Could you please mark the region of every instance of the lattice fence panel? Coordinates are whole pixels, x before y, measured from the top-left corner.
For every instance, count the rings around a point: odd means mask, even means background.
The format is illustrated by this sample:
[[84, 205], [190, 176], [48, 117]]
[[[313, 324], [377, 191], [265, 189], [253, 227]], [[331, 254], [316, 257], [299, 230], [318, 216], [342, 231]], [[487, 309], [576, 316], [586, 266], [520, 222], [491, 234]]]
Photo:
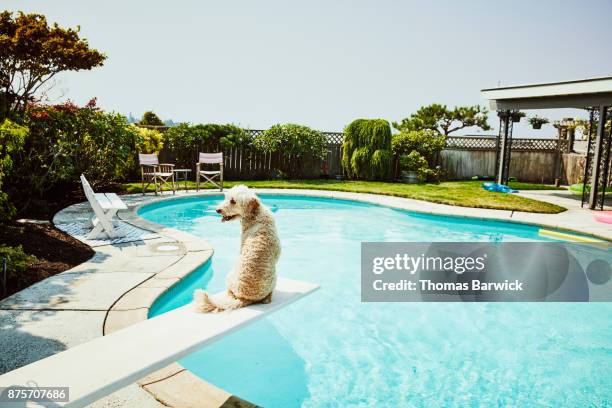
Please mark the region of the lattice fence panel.
[[466, 137], [454, 136], [452, 137], [447, 137], [446, 142], [446, 149], [469, 150], [494, 150], [496, 146], [496, 137]]
[[329, 145], [341, 145], [343, 144], [344, 134], [339, 132], [322, 132], [326, 137]]
[[[447, 138], [446, 149], [463, 150], [495, 150], [496, 146], [496, 137], [471, 137], [451, 136]], [[512, 151], [554, 151], [563, 146], [563, 144], [559, 145], [559, 140], [555, 139], [530, 139], [512, 138]], [[561, 141], [566, 143], [567, 143], [566, 139]]]

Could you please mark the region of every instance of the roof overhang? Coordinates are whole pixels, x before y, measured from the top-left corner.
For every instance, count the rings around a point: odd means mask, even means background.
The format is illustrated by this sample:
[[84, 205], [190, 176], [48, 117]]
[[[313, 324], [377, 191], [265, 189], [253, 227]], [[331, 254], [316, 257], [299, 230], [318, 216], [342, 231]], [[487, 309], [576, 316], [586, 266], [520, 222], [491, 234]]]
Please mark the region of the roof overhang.
[[582, 108], [602, 106], [612, 106], [612, 76], [611, 77], [597, 78], [563, 82], [538, 84], [486, 89], [481, 90], [482, 97], [488, 99], [492, 110], [552, 109], [565, 108]]

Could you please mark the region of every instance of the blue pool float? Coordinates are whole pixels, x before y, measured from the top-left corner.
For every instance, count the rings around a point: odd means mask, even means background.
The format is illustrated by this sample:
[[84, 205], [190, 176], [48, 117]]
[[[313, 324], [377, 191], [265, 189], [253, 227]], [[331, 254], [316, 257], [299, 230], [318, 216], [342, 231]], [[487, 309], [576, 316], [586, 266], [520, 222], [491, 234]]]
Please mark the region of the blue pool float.
[[496, 183], [487, 182], [482, 184], [483, 189], [494, 192], [511, 193], [518, 193], [518, 190], [513, 189], [505, 185]]

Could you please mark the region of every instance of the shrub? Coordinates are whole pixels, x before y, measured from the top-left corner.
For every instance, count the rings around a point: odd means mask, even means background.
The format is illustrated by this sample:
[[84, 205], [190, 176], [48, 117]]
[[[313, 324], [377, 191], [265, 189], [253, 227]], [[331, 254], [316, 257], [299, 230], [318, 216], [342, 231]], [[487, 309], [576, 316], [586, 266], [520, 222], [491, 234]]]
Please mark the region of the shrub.
[[139, 137], [137, 143], [137, 149], [139, 153], [159, 153], [162, 149], [164, 144], [163, 140], [164, 140], [163, 134], [159, 131], [154, 129], [143, 128], [137, 127], [132, 125], [139, 134]]
[[2, 258], [6, 258], [7, 266], [7, 282], [14, 282], [19, 286], [19, 284], [29, 282], [28, 278], [24, 276], [24, 273], [27, 269], [29, 265], [37, 261], [36, 257], [26, 254], [23, 250], [21, 246], [13, 247], [2, 245], [0, 245], [0, 272], [2, 269]]
[[223, 125], [217, 124], [202, 124], [192, 125], [188, 123], [181, 123], [168, 129], [164, 134], [164, 141], [171, 157], [172, 161], [178, 166], [192, 168], [197, 159], [199, 152], [217, 152], [223, 149], [239, 146], [248, 148], [250, 144], [250, 138], [244, 131], [235, 125], [227, 124]]
[[76, 154], [81, 154], [84, 159], [80, 164], [71, 169], [73, 172], [66, 181], [78, 180], [78, 176], [83, 173], [87, 176], [89, 181], [94, 185], [104, 185], [114, 181], [126, 179], [133, 167], [132, 163], [137, 153], [137, 146], [144, 143], [140, 134], [133, 126], [128, 124], [126, 117], [117, 113], [108, 113], [96, 110], [91, 116], [89, 126], [85, 123], [82, 130], [86, 131], [83, 140], [83, 149]]
[[435, 155], [445, 147], [446, 137], [430, 130], [420, 130], [418, 131], [414, 131], [404, 132], [394, 135], [392, 139], [392, 145], [393, 153], [396, 157], [416, 151], [429, 162], [432, 162]]
[[70, 102], [57, 105], [30, 105], [22, 121], [29, 129], [23, 151], [15, 153], [13, 177], [11, 177], [10, 194], [15, 196], [27, 206], [31, 199], [37, 197], [42, 198], [47, 193], [63, 186], [78, 183], [80, 173], [85, 173], [92, 185], [103, 184], [119, 179], [123, 179], [133, 164], [136, 147], [140, 141], [140, 133], [132, 126], [128, 125], [126, 118], [120, 114], [104, 112], [97, 108], [94, 99], [84, 107], [79, 107]]
[[400, 165], [401, 170], [406, 171], [413, 171], [418, 173], [418, 176], [421, 181], [424, 181], [431, 172], [427, 161], [420, 153], [414, 150], [408, 154], [402, 154], [399, 159]]
[[280, 162], [280, 171], [288, 174], [289, 177], [297, 177], [301, 176], [309, 160], [321, 160], [325, 157], [327, 149], [327, 141], [323, 134], [308, 127], [294, 124], [278, 124], [273, 126], [253, 139], [253, 145], [257, 150], [268, 153], [279, 153], [282, 158]]
[[391, 166], [391, 129], [389, 124], [386, 120], [380, 119], [357, 119], [347, 126], [344, 131], [345, 135], [343, 146], [342, 166], [349, 177], [370, 180], [384, 180], [389, 179]]
[[14, 206], [9, 202], [7, 193], [3, 191], [3, 179], [10, 173], [13, 166], [11, 155], [16, 153], [22, 150], [26, 138], [29, 132], [27, 128], [16, 124], [7, 119], [0, 126], [0, 223], [14, 216], [15, 212]]

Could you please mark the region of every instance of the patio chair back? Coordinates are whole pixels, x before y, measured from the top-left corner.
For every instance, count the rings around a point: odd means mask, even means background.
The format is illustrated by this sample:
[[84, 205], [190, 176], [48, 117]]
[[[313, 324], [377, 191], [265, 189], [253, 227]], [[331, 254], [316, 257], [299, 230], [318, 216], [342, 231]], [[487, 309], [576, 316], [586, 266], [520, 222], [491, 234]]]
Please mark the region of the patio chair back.
[[158, 165], [159, 163], [158, 157], [157, 154], [145, 154], [139, 153], [139, 162], [141, 166], [144, 165], [150, 165], [148, 166], [154, 165]]
[[[198, 161], [196, 164], [196, 190], [199, 191], [200, 183], [200, 177], [204, 177], [204, 184], [210, 183], [217, 187], [223, 192], [223, 152], [213, 153], [201, 153], [200, 151]], [[212, 164], [218, 164], [219, 166], [218, 170], [205, 170], [205, 165], [209, 165]], [[218, 182], [214, 180], [218, 178]]]
[[139, 153], [139, 161], [141, 172], [142, 194], [144, 195], [147, 187], [151, 184], [155, 184], [155, 195], [159, 192], [163, 192], [163, 185], [171, 181], [173, 194], [175, 191], [174, 164], [159, 163], [158, 155], [154, 153], [151, 154]]
[[219, 164], [223, 163], [223, 154], [224, 153], [221, 152], [217, 153], [199, 153], [199, 163], [210, 164]]

